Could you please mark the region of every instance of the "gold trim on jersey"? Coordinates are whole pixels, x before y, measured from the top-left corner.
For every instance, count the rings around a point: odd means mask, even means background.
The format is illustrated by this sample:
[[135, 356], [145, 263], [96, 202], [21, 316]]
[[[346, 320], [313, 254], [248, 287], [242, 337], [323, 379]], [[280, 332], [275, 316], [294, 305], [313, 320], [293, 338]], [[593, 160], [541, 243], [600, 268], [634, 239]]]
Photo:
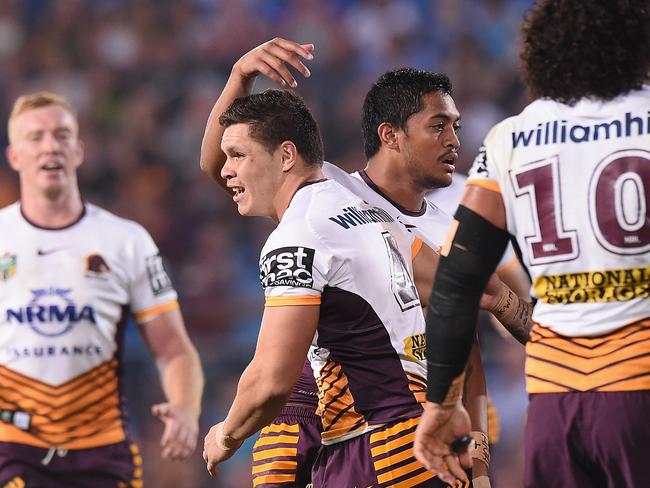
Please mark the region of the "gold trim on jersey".
[[150, 308], [137, 313], [133, 315], [135, 321], [139, 322], [146, 319], [150, 319], [159, 314], [172, 310], [179, 308], [179, 304], [177, 300], [173, 300]]
[[538, 276], [533, 283], [536, 296], [545, 303], [554, 304], [623, 302], [639, 298], [650, 298], [650, 266], [636, 268], [567, 273], [556, 275]]
[[650, 319], [644, 319], [605, 335], [591, 338], [562, 336], [536, 323], [531, 332], [531, 338], [526, 347], [526, 367], [527, 389], [529, 393], [542, 393], [580, 391], [627, 391], [650, 390]]
[[265, 298], [265, 307], [292, 306], [296, 305], [300, 306], [311, 305], [320, 305], [321, 301], [321, 295], [308, 295], [296, 296], [293, 295], [289, 296], [269, 296]]
[[474, 185], [479, 186], [488, 190], [496, 192], [501, 193], [500, 187], [497, 181], [485, 179], [470, 178], [465, 181], [465, 186]]
[[417, 256], [421, 250], [424, 243], [422, 240], [416, 237], [412, 244], [411, 248], [412, 260], [414, 260]]
[[422, 404], [426, 402], [426, 378], [410, 372], [406, 371], [406, 375], [408, 380], [408, 385], [410, 390], [413, 394], [415, 398], [418, 403]]
[[14, 442], [44, 448], [80, 449], [96, 447], [121, 442], [126, 438], [121, 416], [117, 374], [117, 359], [112, 359], [73, 379], [59, 386], [52, 386], [23, 375], [0, 365], [0, 409], [21, 416], [29, 416], [29, 425], [20, 427], [9, 422], [0, 422], [0, 442]]
[[355, 411], [354, 406], [354, 399], [348, 387], [348, 380], [339, 363], [332, 360], [328, 360], [316, 381], [318, 386], [319, 403], [316, 413], [320, 416], [323, 424], [322, 441], [331, 441], [357, 431], [362, 431], [368, 428], [365, 416]]

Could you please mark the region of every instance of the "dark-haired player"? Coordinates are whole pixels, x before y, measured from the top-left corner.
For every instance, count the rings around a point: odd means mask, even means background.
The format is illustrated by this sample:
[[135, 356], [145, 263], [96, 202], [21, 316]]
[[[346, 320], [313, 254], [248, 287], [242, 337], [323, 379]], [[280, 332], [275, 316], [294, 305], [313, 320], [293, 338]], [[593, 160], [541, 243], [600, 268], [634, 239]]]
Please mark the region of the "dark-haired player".
[[530, 402], [525, 442], [525, 487], [633, 487], [646, 485], [650, 425], [645, 417], [650, 408], [650, 300], [650, 115], [650, 6], [646, 0], [576, 2], [571, 0], [544, 0], [537, 3], [523, 24], [523, 76], [535, 100], [519, 114], [496, 125], [489, 133], [471, 171], [468, 190], [456, 215], [457, 225], [441, 260], [430, 302], [427, 330], [429, 353], [427, 406], [416, 435], [416, 454], [421, 461], [449, 481], [464, 478], [456, 456], [450, 451], [450, 442], [470, 429], [456, 395], [471, 342], [480, 292], [505, 247], [508, 232], [517, 238], [537, 296], [531, 341], [527, 345], [526, 375]]

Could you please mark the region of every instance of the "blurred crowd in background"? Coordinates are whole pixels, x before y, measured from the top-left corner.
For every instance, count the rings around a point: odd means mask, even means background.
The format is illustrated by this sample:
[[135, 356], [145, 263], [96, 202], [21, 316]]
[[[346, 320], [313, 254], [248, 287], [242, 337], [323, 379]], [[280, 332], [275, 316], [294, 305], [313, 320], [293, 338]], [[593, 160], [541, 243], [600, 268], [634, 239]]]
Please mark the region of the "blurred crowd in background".
[[[299, 89], [322, 127], [327, 158], [351, 171], [365, 167], [360, 130], [360, 112], [364, 94], [374, 79], [388, 69], [407, 66], [448, 73], [454, 84], [454, 98], [463, 118], [459, 172], [466, 173], [485, 133], [494, 123], [521, 110], [528, 99], [518, 75], [518, 30], [530, 0], [1, 0], [0, 5], [0, 113], [6, 122], [14, 99], [22, 93], [45, 89], [66, 95], [78, 112], [87, 157], [79, 172], [83, 198], [145, 225], [158, 243], [178, 292], [189, 331], [201, 355], [207, 381], [202, 415], [201, 444], [190, 462], [163, 465], [158, 446], [163, 424], [149, 415], [149, 407], [162, 398], [153, 363], [133, 326], [127, 336], [126, 363], [127, 396], [133, 434], [145, 452], [145, 486], [152, 488], [249, 487], [251, 441], [223, 469], [219, 480], [210, 480], [201, 457], [202, 437], [210, 426], [224, 417], [242, 370], [252, 356], [263, 305], [257, 266], [260, 248], [273, 226], [271, 221], [239, 217], [232, 201], [199, 170], [199, 152], [205, 121], [229, 74], [232, 64], [245, 52], [276, 35], [315, 46], [315, 60], [309, 63], [311, 78], [299, 81]], [[500, 442], [492, 451], [493, 488], [521, 487], [522, 436], [526, 398], [523, 382], [523, 348], [502, 337], [483, 320], [481, 335], [489, 389], [501, 418]], [[16, 177], [6, 163], [0, 167], [0, 205], [5, 206], [18, 198]], [[255, 89], [270, 87], [270, 82], [259, 81]], [[7, 144], [5, 130], [0, 136], [3, 146]]]

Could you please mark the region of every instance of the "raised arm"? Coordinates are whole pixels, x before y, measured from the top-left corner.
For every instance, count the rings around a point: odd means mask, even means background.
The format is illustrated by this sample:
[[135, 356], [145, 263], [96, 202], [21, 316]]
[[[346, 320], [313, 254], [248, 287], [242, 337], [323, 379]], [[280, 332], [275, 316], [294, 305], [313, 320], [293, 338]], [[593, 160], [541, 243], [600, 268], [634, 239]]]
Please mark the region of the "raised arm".
[[300, 61], [300, 57], [307, 60], [313, 60], [314, 44], [301, 44], [280, 38], [275, 38], [253, 49], [245, 54], [233, 65], [231, 73], [223, 90], [212, 109], [207, 122], [201, 146], [200, 167], [208, 176], [225, 190], [229, 192], [224, 179], [220, 177], [220, 172], [227, 158], [220, 147], [224, 129], [219, 122], [219, 117], [230, 105], [237, 98], [252, 93], [255, 80], [261, 73], [283, 87], [289, 86], [295, 88], [298, 83], [287, 66], [291, 66], [305, 77], [309, 77], [310, 73], [306, 66]]

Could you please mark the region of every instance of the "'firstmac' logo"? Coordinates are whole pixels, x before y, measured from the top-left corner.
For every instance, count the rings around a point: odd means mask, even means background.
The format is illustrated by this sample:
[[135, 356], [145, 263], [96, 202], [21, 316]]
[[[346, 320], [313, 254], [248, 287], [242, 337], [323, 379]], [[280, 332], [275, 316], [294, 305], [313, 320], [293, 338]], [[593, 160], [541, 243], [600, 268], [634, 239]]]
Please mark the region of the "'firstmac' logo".
[[312, 288], [313, 284], [313, 277], [312, 273], [315, 250], [303, 247], [282, 247], [274, 250], [266, 254], [260, 261], [260, 279], [263, 287], [278, 286], [290, 286], [308, 288]]

